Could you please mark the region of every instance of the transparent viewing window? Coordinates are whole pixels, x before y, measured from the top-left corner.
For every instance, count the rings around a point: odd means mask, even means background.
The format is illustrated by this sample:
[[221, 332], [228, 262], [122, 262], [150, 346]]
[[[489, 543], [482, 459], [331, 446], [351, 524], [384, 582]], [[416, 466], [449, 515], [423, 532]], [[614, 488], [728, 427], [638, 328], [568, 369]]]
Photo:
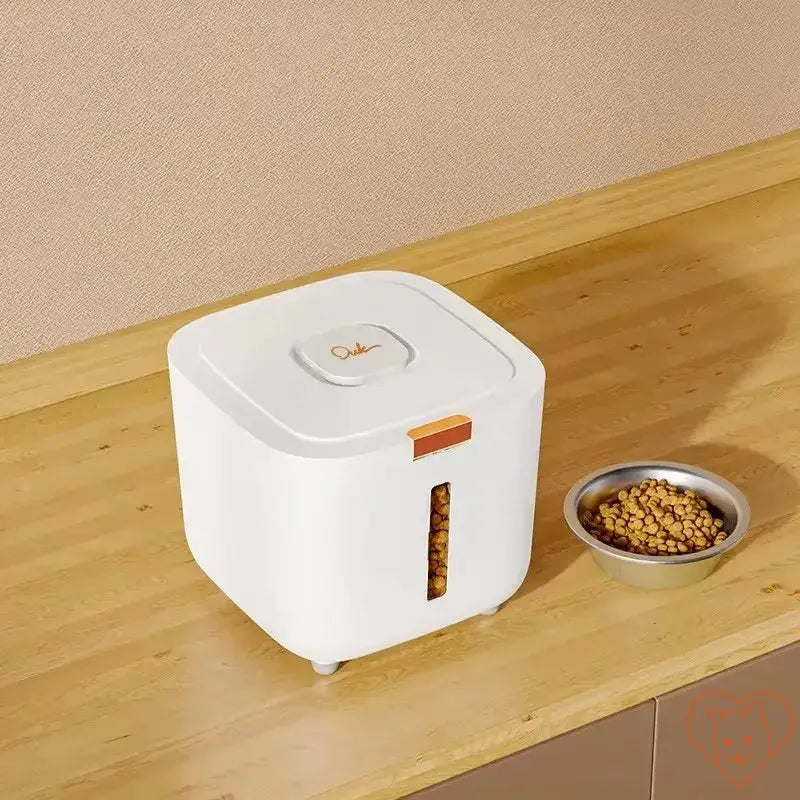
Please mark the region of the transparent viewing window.
[[447, 572], [449, 537], [450, 499], [450, 483], [444, 483], [433, 487], [430, 496], [430, 518], [428, 544], [428, 600], [432, 600], [443, 596], [447, 590]]

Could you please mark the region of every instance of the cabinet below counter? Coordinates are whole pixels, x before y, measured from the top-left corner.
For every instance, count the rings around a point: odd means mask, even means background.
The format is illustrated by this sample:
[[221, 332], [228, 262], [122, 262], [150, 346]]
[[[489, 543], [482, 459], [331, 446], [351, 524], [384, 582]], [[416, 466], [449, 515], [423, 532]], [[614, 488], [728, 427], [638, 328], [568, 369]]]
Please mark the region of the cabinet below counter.
[[768, 798], [792, 798], [800, 794], [800, 735], [796, 730], [796, 715], [800, 713], [800, 643], [795, 643], [665, 695], [657, 699], [654, 751], [653, 800], [673, 800], [680, 798], [711, 800], [764, 800]]
[[653, 730], [655, 715], [655, 701], [650, 701], [616, 714], [411, 795], [406, 800], [557, 800], [584, 800], [589, 797], [619, 800], [647, 800], [650, 795]]
[[606, 718], [407, 796], [404, 800], [506, 800], [613, 798], [617, 800], [675, 800], [679, 798], [701, 798], [705, 800], [730, 800], [733, 789], [741, 800], [762, 800], [766, 797], [790, 797], [797, 791], [800, 742], [795, 736], [795, 709], [800, 710], [800, 646], [798, 642]]

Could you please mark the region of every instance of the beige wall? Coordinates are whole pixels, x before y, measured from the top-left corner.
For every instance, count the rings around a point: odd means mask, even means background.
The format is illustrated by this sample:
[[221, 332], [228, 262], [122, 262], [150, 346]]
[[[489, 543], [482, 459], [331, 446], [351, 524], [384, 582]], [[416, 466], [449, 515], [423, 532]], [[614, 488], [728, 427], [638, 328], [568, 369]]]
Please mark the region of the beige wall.
[[795, 128], [800, 106], [800, 1], [662, 0], [595, 2], [580, 0], [403, 0], [260, 2], [252, 0], [118, 2], [32, 0], [3, 3], [0, 12], [0, 276], [0, 362], [428, 236]]

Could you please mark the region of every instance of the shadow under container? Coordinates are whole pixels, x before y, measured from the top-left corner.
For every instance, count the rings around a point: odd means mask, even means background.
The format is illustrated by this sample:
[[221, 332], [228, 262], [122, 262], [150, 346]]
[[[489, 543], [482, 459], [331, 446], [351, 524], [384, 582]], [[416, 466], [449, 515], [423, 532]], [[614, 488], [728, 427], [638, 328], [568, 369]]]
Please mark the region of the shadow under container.
[[358, 658], [496, 608], [517, 591], [529, 569], [545, 375], [540, 361], [526, 346], [463, 299], [433, 281], [400, 271], [371, 271], [325, 280], [207, 315], [178, 330], [169, 343], [168, 356], [185, 532], [192, 555], [211, 580], [249, 617], [287, 650], [310, 661], [322, 675], [335, 671], [341, 661]]

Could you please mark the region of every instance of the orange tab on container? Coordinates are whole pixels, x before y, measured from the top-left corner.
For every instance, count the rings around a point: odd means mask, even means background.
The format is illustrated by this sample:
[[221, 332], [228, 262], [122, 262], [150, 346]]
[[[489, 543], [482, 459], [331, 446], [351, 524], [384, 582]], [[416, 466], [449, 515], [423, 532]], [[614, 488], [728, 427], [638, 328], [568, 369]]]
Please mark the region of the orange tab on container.
[[413, 460], [459, 445], [470, 440], [472, 432], [472, 422], [470, 418], [464, 415], [454, 415], [419, 426], [408, 431], [408, 435], [413, 441]]

